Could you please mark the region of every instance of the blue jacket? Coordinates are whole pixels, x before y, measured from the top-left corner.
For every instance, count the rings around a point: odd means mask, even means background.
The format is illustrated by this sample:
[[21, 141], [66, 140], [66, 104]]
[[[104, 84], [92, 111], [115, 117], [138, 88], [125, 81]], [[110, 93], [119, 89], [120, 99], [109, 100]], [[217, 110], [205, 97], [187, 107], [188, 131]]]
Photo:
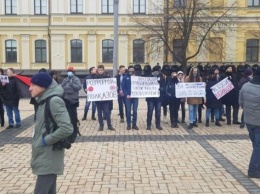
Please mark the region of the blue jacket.
[[131, 96], [131, 76], [129, 74], [125, 74], [127, 75], [124, 75], [122, 83], [122, 88], [125, 98], [127, 95]]

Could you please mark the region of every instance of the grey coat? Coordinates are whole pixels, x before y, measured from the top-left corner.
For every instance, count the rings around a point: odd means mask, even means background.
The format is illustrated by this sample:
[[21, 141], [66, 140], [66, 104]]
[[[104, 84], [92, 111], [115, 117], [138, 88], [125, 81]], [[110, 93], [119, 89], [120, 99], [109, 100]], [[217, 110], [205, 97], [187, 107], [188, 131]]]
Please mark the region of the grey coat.
[[73, 104], [75, 104], [79, 102], [79, 91], [81, 90], [82, 86], [82, 85], [79, 78], [74, 75], [71, 77], [67, 77], [63, 80], [62, 84], [61, 84], [64, 90], [64, 98]]
[[[73, 131], [73, 127], [70, 121], [69, 115], [66, 108], [63, 100], [59, 97], [52, 97], [50, 101], [50, 109], [52, 116], [56, 123], [58, 127], [56, 131], [46, 136], [45, 139], [47, 145], [44, 145], [42, 139], [43, 139], [43, 135], [46, 131], [45, 123], [44, 120], [45, 104], [39, 105], [38, 109], [36, 113], [36, 118], [34, 132], [32, 142], [32, 152], [31, 165], [33, 173], [37, 175], [41, 175], [54, 174], [59, 175], [63, 174], [64, 166], [64, 148], [62, 151], [58, 150], [54, 150], [52, 145], [61, 140], [71, 135]], [[62, 87], [57, 84], [55, 80], [52, 83], [42, 95], [36, 98], [36, 101], [39, 103], [43, 100], [53, 95], [62, 96], [64, 91], [63, 91]], [[53, 123], [50, 123], [50, 127], [53, 128]]]
[[240, 91], [239, 99], [239, 103], [242, 108], [243, 108], [244, 112], [244, 117], [245, 123], [249, 123], [248, 124], [260, 126], [260, 85], [249, 82], [244, 84]]

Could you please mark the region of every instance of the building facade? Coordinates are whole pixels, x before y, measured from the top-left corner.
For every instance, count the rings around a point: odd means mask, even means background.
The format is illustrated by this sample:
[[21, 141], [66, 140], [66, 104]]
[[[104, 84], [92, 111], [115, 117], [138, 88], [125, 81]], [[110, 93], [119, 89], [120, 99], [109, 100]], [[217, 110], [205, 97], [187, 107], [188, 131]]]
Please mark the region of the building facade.
[[[112, 69], [114, 29], [113, 0], [0, 0], [0, 67], [5, 69], [11, 67], [16, 69], [35, 70], [41, 68], [63, 70], [69, 66], [73, 66], [77, 69], [85, 70], [91, 67], [100, 64], [104, 64], [107, 69]], [[148, 63], [152, 65], [161, 64], [165, 61], [165, 57], [171, 62], [174, 57], [165, 55], [163, 47], [158, 48], [158, 52], [150, 52], [151, 48], [155, 46], [149, 41], [150, 37], [136, 24], [135, 18], [142, 18], [147, 19], [154, 15], [157, 17], [163, 17], [164, 13], [158, 10], [158, 6], [163, 10], [165, 0], [119, 0], [118, 65], [126, 65], [138, 63], [143, 65]], [[259, 0], [240, 0], [237, 5], [237, 9], [231, 13], [233, 19], [229, 29], [220, 37], [212, 36], [212, 38], [219, 38], [223, 45], [222, 57], [214, 56], [208, 53], [206, 49], [202, 48], [200, 53], [188, 62], [231, 62], [235, 63], [244, 62], [255, 63], [259, 62], [260, 12]], [[218, 0], [221, 6], [226, 7], [233, 0]], [[175, 3], [185, 2], [185, 0], [171, 0]], [[190, 46], [191, 51], [194, 48]], [[195, 42], [192, 44], [199, 44]]]

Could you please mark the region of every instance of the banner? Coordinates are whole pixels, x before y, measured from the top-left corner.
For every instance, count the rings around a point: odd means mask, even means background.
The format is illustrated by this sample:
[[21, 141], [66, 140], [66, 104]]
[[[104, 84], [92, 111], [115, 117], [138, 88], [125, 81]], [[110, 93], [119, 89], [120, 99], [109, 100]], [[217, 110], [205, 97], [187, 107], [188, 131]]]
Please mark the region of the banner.
[[205, 88], [205, 83], [203, 82], [190, 82], [186, 83], [180, 83], [176, 84], [175, 89], [176, 94], [176, 98], [196, 97], [205, 97], [206, 93]]
[[157, 97], [161, 96], [160, 95], [158, 79], [160, 79], [161, 78], [153, 77], [145, 77], [135, 76], [131, 76], [131, 97], [136, 98], [156, 97]]
[[224, 79], [215, 85], [211, 87], [213, 94], [217, 97], [215, 98], [219, 99], [231, 91], [234, 87], [230, 80], [227, 79], [229, 78], [226, 78]]
[[88, 79], [86, 80], [87, 88], [87, 100], [90, 101], [102, 101], [113, 100], [117, 100], [117, 83], [116, 78], [105, 78], [103, 79]]
[[9, 83], [9, 79], [8, 76], [4, 75], [0, 75], [0, 79], [2, 83]]

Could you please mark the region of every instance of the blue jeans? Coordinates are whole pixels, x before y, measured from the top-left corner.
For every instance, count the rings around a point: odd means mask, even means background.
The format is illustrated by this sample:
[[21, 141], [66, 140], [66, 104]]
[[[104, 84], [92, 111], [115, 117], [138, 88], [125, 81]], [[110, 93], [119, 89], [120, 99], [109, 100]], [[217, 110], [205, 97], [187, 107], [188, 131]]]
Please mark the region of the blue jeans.
[[153, 100], [148, 100], [147, 103], [147, 108], [148, 106], [147, 113], [147, 127], [151, 127], [152, 118], [153, 114], [153, 110], [155, 110], [155, 121], [156, 127], [160, 127], [160, 123], [161, 111], [161, 101], [160, 101], [157, 99], [151, 99]]
[[14, 125], [13, 114], [14, 111], [15, 117], [16, 124], [21, 125], [20, 111], [19, 110], [17, 106], [6, 106], [7, 115], [8, 117], [9, 125]]
[[136, 126], [137, 122], [137, 116], [138, 100], [140, 99], [136, 98], [131, 98], [129, 99], [125, 98], [126, 110], [127, 126], [130, 127], [131, 125], [131, 110], [133, 107], [133, 115], [132, 126]]
[[[220, 113], [219, 109], [213, 109], [214, 113], [215, 118], [216, 120], [219, 119], [219, 113]], [[210, 117], [211, 111], [212, 109], [208, 109], [207, 107], [206, 112], [206, 120], [209, 120], [209, 115]]]
[[250, 139], [252, 143], [253, 149], [253, 150], [249, 164], [248, 173], [249, 174], [259, 174], [260, 172], [260, 126], [253, 125], [249, 124], [246, 124], [249, 134]]
[[[92, 101], [88, 101], [86, 98], [86, 102], [84, 112], [84, 116], [88, 117], [87, 116], [87, 115], [91, 102]], [[92, 118], [95, 114], [96, 110], [96, 103], [94, 102], [92, 102]]]
[[195, 122], [197, 117], [198, 107], [200, 105], [192, 105], [190, 104], [188, 105], [189, 109], [189, 123], [191, 124]]

